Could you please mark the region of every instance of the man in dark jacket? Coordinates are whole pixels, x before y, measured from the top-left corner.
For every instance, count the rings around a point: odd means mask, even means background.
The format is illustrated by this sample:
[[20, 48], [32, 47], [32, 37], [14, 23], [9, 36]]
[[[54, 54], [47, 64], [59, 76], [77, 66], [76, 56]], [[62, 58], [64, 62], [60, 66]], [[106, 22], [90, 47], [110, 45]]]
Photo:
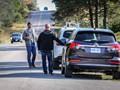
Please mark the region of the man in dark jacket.
[[38, 46], [38, 48], [41, 52], [42, 58], [42, 63], [44, 74], [47, 74], [48, 72], [47, 73], [46, 59], [46, 55], [48, 59], [48, 60], [49, 74], [53, 74], [53, 70], [52, 65], [53, 67], [52, 56], [52, 52], [54, 45], [53, 40], [54, 42], [54, 40], [58, 42], [62, 45], [63, 45], [65, 44], [61, 42], [50, 30], [50, 25], [48, 24], [45, 25], [45, 30], [40, 34], [37, 42]]

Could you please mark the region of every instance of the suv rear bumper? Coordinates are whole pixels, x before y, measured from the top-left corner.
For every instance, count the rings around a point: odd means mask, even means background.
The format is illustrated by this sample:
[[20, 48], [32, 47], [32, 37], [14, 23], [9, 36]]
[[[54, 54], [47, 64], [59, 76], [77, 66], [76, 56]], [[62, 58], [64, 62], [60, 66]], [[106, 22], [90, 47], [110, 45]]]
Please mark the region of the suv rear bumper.
[[95, 71], [120, 71], [120, 65], [111, 65], [97, 64], [81, 64], [75, 63], [71, 63], [69, 64], [70, 68], [70, 69], [75, 70], [79, 70], [77, 69], [82, 70]]

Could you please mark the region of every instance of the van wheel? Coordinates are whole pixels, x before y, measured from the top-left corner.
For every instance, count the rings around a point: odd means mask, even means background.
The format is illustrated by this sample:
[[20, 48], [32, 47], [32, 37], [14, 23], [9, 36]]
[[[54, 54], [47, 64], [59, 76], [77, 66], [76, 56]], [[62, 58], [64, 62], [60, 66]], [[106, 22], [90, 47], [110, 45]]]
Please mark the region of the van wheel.
[[65, 74], [65, 66], [64, 68], [62, 64], [61, 70], [61, 74]]
[[113, 79], [120, 79], [120, 72], [113, 72]]
[[71, 78], [72, 76], [72, 71], [67, 65], [65, 68], [65, 77]]
[[53, 69], [57, 70], [58, 68], [59, 70], [59, 62], [57, 62], [54, 58], [53, 63]]
[[63, 68], [65, 67], [61, 68], [61, 74], [65, 74], [65, 68]]

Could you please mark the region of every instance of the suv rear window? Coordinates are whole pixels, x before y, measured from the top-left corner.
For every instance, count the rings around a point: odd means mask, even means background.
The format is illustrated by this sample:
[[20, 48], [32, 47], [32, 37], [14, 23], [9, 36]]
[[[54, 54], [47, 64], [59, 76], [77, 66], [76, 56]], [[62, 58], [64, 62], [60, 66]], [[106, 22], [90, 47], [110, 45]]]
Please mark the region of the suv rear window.
[[96, 41], [100, 42], [99, 41], [101, 42], [103, 41], [106, 42], [104, 41], [111, 43], [115, 42], [115, 38], [113, 34], [104, 32], [92, 32], [88, 31], [86, 32], [78, 32], [75, 38], [75, 40], [80, 41], [91, 42]]
[[69, 38], [73, 31], [71, 30], [68, 31], [68, 30], [64, 32], [63, 37], [65, 38]]

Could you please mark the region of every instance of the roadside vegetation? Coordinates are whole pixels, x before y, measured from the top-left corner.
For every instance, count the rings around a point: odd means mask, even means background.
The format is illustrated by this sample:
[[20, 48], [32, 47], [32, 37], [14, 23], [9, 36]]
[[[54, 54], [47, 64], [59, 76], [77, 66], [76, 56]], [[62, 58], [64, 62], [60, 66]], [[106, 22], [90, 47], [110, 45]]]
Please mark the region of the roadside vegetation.
[[20, 32], [24, 29], [27, 17], [29, 15], [30, 11], [36, 10], [36, 0], [33, 0], [34, 2], [27, 3], [23, 2], [25, 0], [0, 0], [0, 9], [1, 7], [0, 12], [0, 43], [2, 43], [8, 41], [10, 39], [10, 35], [11, 33], [16, 31], [19, 32]]
[[65, 25], [66, 22], [71, 21], [69, 22], [73, 23], [77, 20], [80, 24], [81, 27], [86, 27], [103, 28], [108, 28], [112, 30], [116, 33], [117, 37], [117, 38], [120, 42], [120, 31], [119, 33], [120, 29], [120, 0], [63, 0], [65, 1], [61, 0], [53, 0], [53, 1], [55, 4], [57, 8], [57, 11], [52, 15], [56, 18], [54, 19], [59, 26], [61, 26]]

